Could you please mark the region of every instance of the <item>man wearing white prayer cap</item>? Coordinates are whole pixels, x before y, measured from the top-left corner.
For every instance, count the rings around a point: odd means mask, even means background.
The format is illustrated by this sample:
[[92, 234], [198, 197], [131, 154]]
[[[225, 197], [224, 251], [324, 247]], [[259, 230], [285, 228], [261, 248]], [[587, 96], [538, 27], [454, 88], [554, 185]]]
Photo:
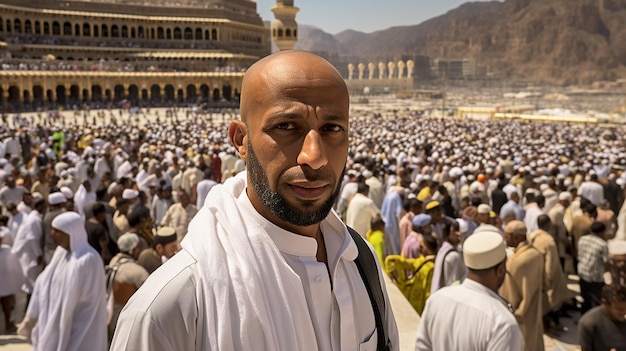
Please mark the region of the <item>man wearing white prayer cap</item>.
[[60, 191], [65, 197], [66, 198], [66, 202], [64, 206], [65, 210], [69, 211], [73, 211], [74, 209], [74, 203], [73, 198], [74, 194], [72, 190], [68, 187], [62, 187], [61, 186]]
[[56, 217], [52, 223], [52, 237], [57, 247], [49, 264], [37, 280], [32, 298], [29, 303], [25, 318], [17, 333], [26, 337], [33, 345], [34, 350], [55, 349], [69, 351], [91, 350], [102, 351], [107, 349], [106, 330], [105, 280], [101, 257], [88, 243], [83, 219], [76, 212], [65, 212]]
[[137, 289], [145, 282], [149, 275], [145, 268], [138, 264], [137, 260], [141, 252], [139, 235], [133, 233], [125, 233], [118, 238], [117, 243], [120, 252], [110, 260], [109, 267], [117, 267], [117, 272], [115, 276], [115, 281], [113, 289], [114, 296], [114, 305], [112, 318], [108, 326], [108, 334], [110, 339], [113, 336], [119, 314], [124, 306]]
[[134, 204], [138, 201], [139, 192], [137, 190], [131, 189], [124, 189], [122, 193], [122, 199], [127, 200], [131, 207]]
[[467, 277], [461, 285], [442, 288], [428, 298], [419, 326], [415, 350], [461, 350], [465, 349], [482, 350], [524, 350], [524, 339], [509, 304], [498, 295], [497, 291], [504, 281], [506, 273], [506, 244], [498, 229], [490, 225], [483, 225], [463, 242], [463, 257], [468, 270]]
[[613, 239], [608, 241], [609, 261], [609, 269], [604, 278], [606, 284], [618, 283], [616, 284], [626, 285], [626, 240]]
[[52, 239], [51, 235], [52, 225], [52, 221], [60, 214], [65, 211], [64, 205], [65, 205], [67, 201], [65, 196], [60, 192], [53, 192], [48, 197], [48, 204], [49, 202], [48, 212], [44, 216], [42, 221], [44, 240], [44, 259], [46, 264], [49, 263], [56, 248], [56, 245]]

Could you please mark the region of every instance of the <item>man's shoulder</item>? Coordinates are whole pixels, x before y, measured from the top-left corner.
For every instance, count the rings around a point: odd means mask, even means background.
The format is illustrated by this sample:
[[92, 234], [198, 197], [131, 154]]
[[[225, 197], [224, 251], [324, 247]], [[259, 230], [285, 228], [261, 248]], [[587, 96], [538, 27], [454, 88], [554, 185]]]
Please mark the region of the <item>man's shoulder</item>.
[[583, 315], [579, 320], [578, 324], [579, 328], [583, 328], [592, 329], [603, 317], [603, 306], [596, 306]]
[[133, 296], [129, 302], [125, 310], [144, 313], [149, 311], [152, 314], [169, 309], [161, 307], [168, 305], [175, 305], [180, 302], [183, 296], [187, 298], [194, 295], [198, 281], [198, 273], [195, 267], [197, 261], [183, 250], [175, 255], [168, 261], [151, 274], [141, 287]]

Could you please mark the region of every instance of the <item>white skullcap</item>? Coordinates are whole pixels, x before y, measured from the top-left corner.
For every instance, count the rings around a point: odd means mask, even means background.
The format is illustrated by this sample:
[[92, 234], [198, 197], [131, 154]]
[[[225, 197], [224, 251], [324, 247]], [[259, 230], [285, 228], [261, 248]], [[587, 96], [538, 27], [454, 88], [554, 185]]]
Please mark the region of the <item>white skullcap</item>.
[[478, 270], [488, 269], [494, 267], [503, 261], [506, 256], [506, 245], [501, 234], [498, 231], [496, 227], [488, 225], [481, 225], [464, 241], [463, 248], [463, 255], [466, 266], [471, 269]]
[[48, 201], [50, 205], [58, 205], [66, 202], [67, 200], [64, 194], [60, 192], [56, 192], [51, 194], [48, 196]]
[[485, 204], [480, 204], [477, 209], [477, 213], [480, 214], [489, 214], [491, 211], [491, 209], [489, 205]]
[[463, 219], [461, 218], [457, 218], [456, 220], [459, 225], [459, 230], [461, 234], [466, 234], [468, 230], [468, 226], [467, 222]]
[[64, 195], [66, 199], [72, 199], [74, 195], [73, 191], [68, 187], [61, 187], [60, 190], [60, 192]]
[[118, 185], [119, 184], [115, 182], [111, 182], [107, 189], [107, 193], [110, 195], [113, 195], [114, 191], [115, 193], [116, 188]]
[[140, 193], [136, 190], [130, 189], [125, 189], [122, 194], [122, 198], [127, 200], [131, 200], [137, 198], [139, 194]]
[[622, 240], [614, 239], [608, 241], [608, 250], [610, 255], [626, 255], [626, 240]]
[[139, 237], [134, 233], [125, 233], [119, 237], [117, 241], [118, 247], [119, 248], [121, 252], [130, 253], [139, 243]]
[[561, 192], [558, 197], [559, 201], [572, 201], [572, 194], [569, 192]]

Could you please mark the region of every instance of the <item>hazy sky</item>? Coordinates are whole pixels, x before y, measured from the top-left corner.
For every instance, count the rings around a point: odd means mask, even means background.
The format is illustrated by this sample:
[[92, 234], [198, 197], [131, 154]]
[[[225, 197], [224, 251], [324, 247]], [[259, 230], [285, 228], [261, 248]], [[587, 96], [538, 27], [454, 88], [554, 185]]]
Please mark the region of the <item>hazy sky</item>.
[[[331, 34], [336, 34], [346, 29], [352, 29], [368, 33], [388, 28], [393, 26], [410, 25], [418, 24], [426, 20], [444, 13], [459, 6], [468, 0], [295, 0], [293, 4], [301, 9], [296, 17], [296, 21], [301, 24], [314, 25]], [[264, 20], [272, 21], [274, 18], [270, 8], [276, 4], [276, 0], [257, 0], [257, 10]]]

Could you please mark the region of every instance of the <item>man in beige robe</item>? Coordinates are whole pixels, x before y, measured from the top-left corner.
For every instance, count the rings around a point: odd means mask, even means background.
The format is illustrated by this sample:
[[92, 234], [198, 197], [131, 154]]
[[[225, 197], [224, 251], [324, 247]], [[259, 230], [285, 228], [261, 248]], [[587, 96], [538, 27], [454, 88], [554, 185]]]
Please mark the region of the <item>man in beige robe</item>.
[[190, 195], [183, 191], [179, 191], [179, 203], [173, 204], [166, 212], [161, 222], [161, 226], [166, 226], [175, 228], [177, 235], [179, 243], [187, 233], [188, 227], [189, 224], [198, 211], [195, 205], [190, 203]]
[[524, 337], [526, 350], [544, 350], [542, 317], [543, 281], [535, 278], [544, 274], [544, 262], [542, 254], [529, 244], [527, 240], [527, 231], [524, 223], [518, 220], [513, 220], [507, 224], [504, 231], [506, 241], [509, 247], [514, 248], [513, 254], [509, 258], [506, 264], [508, 274], [506, 276], [503, 284], [498, 293], [511, 304], [514, 310], [514, 314]]
[[550, 314], [558, 326], [558, 315], [557, 312], [565, 302], [569, 302], [571, 299], [570, 293], [567, 287], [567, 280], [560, 264], [558, 250], [554, 238], [549, 232], [551, 230], [552, 224], [548, 215], [540, 215], [537, 220], [538, 224], [538, 229], [528, 235], [529, 243], [539, 251], [544, 258], [543, 289], [544, 290], [543, 313], [545, 315]]
[[553, 225], [552, 231], [554, 234], [555, 241], [557, 245], [561, 266], [564, 270], [564, 265], [568, 249], [571, 249], [571, 242], [568, 235], [568, 231], [564, 222], [565, 213], [571, 202], [571, 193], [567, 192], [563, 192], [558, 195], [558, 203], [553, 206], [548, 212], [548, 215]]

